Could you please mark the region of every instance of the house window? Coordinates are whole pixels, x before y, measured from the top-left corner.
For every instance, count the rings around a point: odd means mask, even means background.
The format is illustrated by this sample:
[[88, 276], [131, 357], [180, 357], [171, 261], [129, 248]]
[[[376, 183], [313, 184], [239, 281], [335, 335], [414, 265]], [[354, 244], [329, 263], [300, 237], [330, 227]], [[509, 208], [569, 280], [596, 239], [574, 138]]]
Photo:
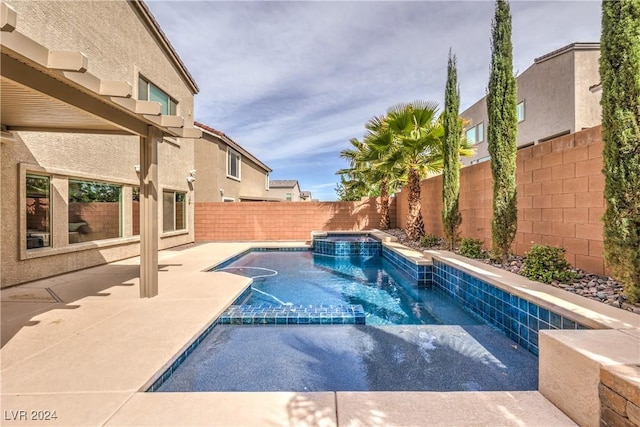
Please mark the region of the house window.
[[68, 227], [69, 244], [121, 237], [122, 233], [121, 213], [122, 209], [122, 186], [99, 182], [91, 181], [69, 180]]
[[471, 144], [475, 144], [476, 142], [476, 129], [474, 126], [466, 131], [466, 137], [469, 143]]
[[269, 174], [267, 173], [265, 176], [265, 189], [268, 190], [269, 190], [270, 186], [269, 187], [270, 182], [269, 178]]
[[235, 202], [235, 198], [225, 197], [223, 197], [222, 200], [224, 202]]
[[163, 231], [168, 232], [182, 230], [186, 230], [186, 193], [184, 192], [171, 191], [165, 190], [163, 193]]
[[466, 131], [466, 138], [470, 144], [476, 144], [484, 141], [484, 123], [482, 122], [477, 125], [471, 128]]
[[292, 201], [292, 193], [286, 193], [286, 200], [288, 201]]
[[47, 176], [31, 175], [26, 175], [26, 229], [27, 235], [26, 248], [31, 249], [51, 246], [50, 236], [51, 228], [51, 213], [50, 196], [51, 178]]
[[227, 177], [233, 178], [239, 180], [240, 180], [241, 176], [241, 159], [240, 154], [234, 151], [235, 150], [228, 149], [227, 154]]
[[524, 121], [525, 119], [525, 108], [524, 101], [521, 101], [521, 102], [517, 104], [517, 110], [516, 108], [517, 115], [517, 119], [518, 123]]
[[143, 77], [139, 75], [138, 86], [138, 99], [140, 100], [160, 102], [162, 106], [161, 111], [161, 115], [176, 115], [177, 109], [177, 101], [172, 98], [166, 93], [155, 85]]
[[476, 131], [477, 143], [483, 142], [484, 140], [484, 123], [482, 122], [483, 123], [479, 123], [476, 127], [477, 133]]

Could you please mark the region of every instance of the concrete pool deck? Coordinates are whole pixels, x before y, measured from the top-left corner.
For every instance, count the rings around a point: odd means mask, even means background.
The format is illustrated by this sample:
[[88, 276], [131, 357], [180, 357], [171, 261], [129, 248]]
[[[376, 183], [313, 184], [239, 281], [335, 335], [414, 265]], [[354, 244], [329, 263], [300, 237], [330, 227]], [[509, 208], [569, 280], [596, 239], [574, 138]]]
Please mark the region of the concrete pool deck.
[[[276, 425], [316, 426], [465, 425], [576, 425], [538, 392], [366, 392], [264, 393], [141, 393], [248, 285], [248, 279], [226, 273], [207, 273], [203, 270], [251, 247], [265, 245], [254, 243], [209, 243], [159, 252], [159, 296], [149, 299], [139, 299], [139, 258], [134, 258], [2, 290], [2, 329], [0, 411], [3, 425], [125, 426], [196, 425], [245, 426]], [[268, 242], [273, 246], [299, 246], [303, 243]], [[56, 419], [37, 421], [33, 417], [44, 417], [55, 410]]]

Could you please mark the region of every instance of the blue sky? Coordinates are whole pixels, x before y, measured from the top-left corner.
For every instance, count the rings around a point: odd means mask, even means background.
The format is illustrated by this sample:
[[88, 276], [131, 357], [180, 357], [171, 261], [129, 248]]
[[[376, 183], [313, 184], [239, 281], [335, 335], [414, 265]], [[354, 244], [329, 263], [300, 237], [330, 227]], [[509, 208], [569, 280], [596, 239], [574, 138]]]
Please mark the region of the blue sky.
[[[195, 119], [224, 132], [273, 169], [271, 179], [298, 179], [303, 190], [311, 191], [314, 199], [335, 200], [336, 171], [347, 166], [338, 155], [352, 137], [362, 137], [365, 122], [372, 116], [382, 114], [392, 105], [418, 99], [436, 101], [442, 110], [448, 51], [451, 47], [457, 58], [462, 111], [485, 95], [489, 73], [491, 25], [495, 3], [488, 1], [336, 1], [170, 1], [150, 0], [146, 3], [201, 89], [195, 100]], [[512, 1], [514, 60], [514, 73], [524, 72], [535, 58], [573, 42], [600, 41], [600, 1]]]

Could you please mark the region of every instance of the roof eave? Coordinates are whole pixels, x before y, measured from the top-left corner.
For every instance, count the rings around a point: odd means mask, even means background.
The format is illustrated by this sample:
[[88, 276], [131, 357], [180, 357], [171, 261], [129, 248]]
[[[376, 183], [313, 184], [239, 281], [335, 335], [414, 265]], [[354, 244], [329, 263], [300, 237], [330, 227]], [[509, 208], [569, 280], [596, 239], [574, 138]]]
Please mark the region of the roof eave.
[[193, 94], [197, 94], [199, 91], [199, 87], [183, 62], [171, 44], [167, 37], [143, 0], [127, 0], [140, 15], [145, 23], [160, 43], [162, 47], [168, 55], [182, 75], [183, 79], [189, 86]]
[[207, 135], [216, 139], [220, 141], [234, 149], [238, 151], [243, 155], [248, 158], [268, 173], [271, 173], [273, 170], [248, 151], [225, 134], [219, 131], [215, 132], [214, 133], [215, 129], [196, 121], [194, 122], [194, 126], [202, 131], [203, 137]]

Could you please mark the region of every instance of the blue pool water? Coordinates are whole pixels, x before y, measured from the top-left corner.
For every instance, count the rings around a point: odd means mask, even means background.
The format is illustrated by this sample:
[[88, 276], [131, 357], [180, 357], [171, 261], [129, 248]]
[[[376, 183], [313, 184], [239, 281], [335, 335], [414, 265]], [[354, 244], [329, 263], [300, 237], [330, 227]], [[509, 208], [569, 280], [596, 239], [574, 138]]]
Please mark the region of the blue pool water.
[[234, 391], [289, 391], [297, 392], [330, 391], [495, 391], [537, 390], [537, 358], [493, 327], [466, 312], [459, 304], [437, 289], [419, 288], [405, 275], [380, 257], [351, 258], [320, 255], [305, 252], [252, 252], [223, 267], [223, 271], [253, 277], [255, 289], [244, 304], [281, 306], [285, 304], [311, 305], [362, 305], [367, 315], [366, 324], [315, 325], [217, 324], [190, 354], [150, 389], [160, 392]]
[[466, 312], [448, 296], [438, 290], [430, 288], [419, 288], [406, 276], [390, 263], [380, 257], [337, 257], [315, 254], [309, 251], [295, 252], [252, 252], [224, 267], [222, 271], [254, 278], [252, 295], [242, 304], [278, 306], [283, 305], [362, 305], [366, 314], [366, 324], [374, 325], [425, 324], [477, 324], [482, 323]]

